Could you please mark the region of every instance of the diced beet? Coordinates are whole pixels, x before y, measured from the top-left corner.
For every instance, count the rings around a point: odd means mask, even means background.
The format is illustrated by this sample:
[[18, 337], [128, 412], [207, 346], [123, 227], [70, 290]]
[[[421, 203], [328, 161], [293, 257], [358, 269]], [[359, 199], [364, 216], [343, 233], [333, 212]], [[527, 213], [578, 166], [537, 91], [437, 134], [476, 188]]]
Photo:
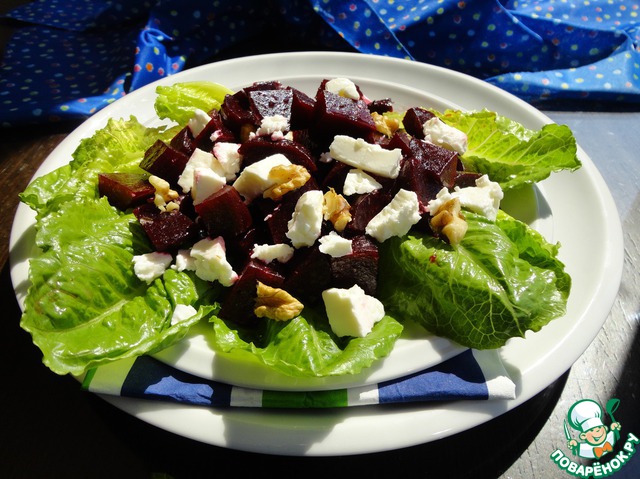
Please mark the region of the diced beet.
[[277, 115], [281, 115], [290, 121], [291, 116], [292, 98], [292, 94], [291, 90], [281, 89], [276, 90], [256, 90], [247, 92], [250, 108], [259, 123], [263, 118]]
[[148, 175], [144, 174], [128, 173], [100, 173], [98, 176], [98, 187], [100, 196], [106, 196], [111, 205], [123, 211], [141, 204], [145, 202], [155, 194], [155, 188], [148, 182]]
[[393, 103], [391, 99], [387, 98], [388, 99], [373, 100], [368, 106], [370, 113], [376, 113], [381, 114], [393, 111]]
[[355, 100], [337, 95], [319, 88], [316, 98], [316, 123], [312, 128], [314, 136], [322, 138], [332, 138], [334, 135], [339, 134], [356, 137], [362, 137], [368, 133], [375, 132], [376, 127], [368, 108], [365, 102], [361, 100]]
[[418, 198], [421, 213], [425, 212], [427, 208], [428, 202], [434, 199], [443, 186], [437, 177], [427, 172], [424, 161], [420, 158], [414, 157], [410, 157], [403, 161], [398, 179], [398, 185], [402, 188], [415, 192]]
[[193, 146], [205, 151], [211, 151], [214, 143], [219, 142], [235, 142], [235, 134], [228, 128], [225, 125], [218, 110], [212, 110], [209, 114], [211, 119], [204, 128], [193, 141]]
[[268, 244], [270, 239], [263, 228], [252, 227], [245, 232], [226, 242], [226, 253], [228, 261], [233, 265], [235, 270], [243, 269], [245, 265], [249, 262], [255, 244]]
[[330, 188], [334, 188], [338, 193], [342, 194], [344, 184], [347, 174], [354, 167], [338, 161], [334, 161], [329, 165], [330, 167], [323, 180], [322, 186], [324, 191]]
[[403, 119], [403, 125], [406, 131], [411, 135], [419, 139], [424, 139], [425, 136], [423, 130], [424, 123], [435, 116], [434, 114], [423, 108], [415, 107], [407, 110]]
[[344, 232], [346, 236], [351, 237], [361, 235], [365, 233], [365, 229], [370, 220], [376, 215], [391, 201], [392, 197], [391, 193], [385, 189], [378, 189], [366, 194], [359, 196], [351, 206], [350, 214], [351, 212], [352, 219], [347, 225]]
[[331, 258], [332, 286], [339, 288], [349, 288], [356, 284], [362, 288], [366, 294], [375, 296], [377, 289], [378, 263], [379, 255], [377, 245], [370, 239], [363, 235], [352, 238], [352, 253], [344, 256]]
[[292, 163], [305, 167], [308, 171], [312, 173], [316, 171], [317, 167], [310, 151], [301, 144], [285, 139], [273, 141], [268, 138], [256, 137], [245, 142], [241, 145], [238, 151], [242, 157], [243, 165], [247, 166], [267, 157], [278, 153], [282, 154]]
[[246, 125], [257, 126], [256, 118], [250, 109], [248, 99], [245, 92], [242, 90], [232, 95], [226, 95], [220, 110], [220, 114], [225, 126], [235, 134], [236, 138], [240, 136], [241, 131]]
[[297, 89], [291, 88], [292, 93], [291, 116], [290, 123], [291, 129], [296, 130], [305, 129], [309, 127], [314, 117], [315, 105], [316, 104], [315, 99], [309, 96]]
[[191, 156], [195, 148], [193, 135], [189, 126], [185, 126], [172, 138], [169, 144], [171, 147], [187, 156]]
[[225, 320], [232, 321], [240, 325], [249, 327], [258, 325], [260, 320], [254, 313], [256, 295], [257, 289], [257, 282], [259, 281], [266, 285], [276, 288], [281, 287], [285, 277], [275, 269], [274, 265], [255, 260], [251, 260], [242, 271], [238, 279], [231, 287], [222, 303], [222, 306], [218, 316]]
[[144, 157], [140, 164], [141, 168], [150, 173], [163, 179], [168, 182], [173, 186], [175, 186], [187, 163], [189, 158], [188, 156], [173, 148], [161, 140], [157, 140], [145, 153]]
[[252, 225], [252, 217], [247, 205], [243, 202], [242, 198], [236, 189], [229, 185], [225, 185], [219, 190], [200, 203], [195, 205], [196, 212], [200, 217], [209, 235], [213, 237], [220, 236], [227, 238], [231, 238], [247, 231]]
[[265, 81], [261, 81], [255, 82], [251, 85], [242, 89], [246, 94], [253, 91], [268, 90], [279, 90], [285, 88], [281, 82], [273, 80], [269, 80]]
[[319, 251], [317, 244], [313, 246], [297, 249], [295, 255], [287, 264], [289, 270], [282, 287], [297, 299], [303, 303], [313, 305], [321, 301], [321, 292], [331, 286], [331, 273], [330, 256]]
[[156, 250], [162, 252], [174, 251], [182, 246], [191, 242], [197, 237], [198, 230], [196, 224], [187, 216], [179, 210], [175, 210], [170, 212], [162, 212], [153, 204], [148, 203], [138, 206], [133, 212]]

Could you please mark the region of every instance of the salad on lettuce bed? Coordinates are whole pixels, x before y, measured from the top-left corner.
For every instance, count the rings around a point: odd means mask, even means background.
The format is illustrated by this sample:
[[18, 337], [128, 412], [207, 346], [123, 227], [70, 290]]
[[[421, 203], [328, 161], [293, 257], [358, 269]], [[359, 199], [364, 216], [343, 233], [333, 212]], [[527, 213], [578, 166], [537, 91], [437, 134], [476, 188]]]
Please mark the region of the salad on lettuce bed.
[[389, 99], [371, 101], [348, 79], [323, 80], [314, 97], [276, 82], [258, 83], [235, 93], [212, 82], [191, 82], [157, 88], [156, 113], [171, 126], [147, 128], [134, 117], [109, 120], [106, 126], [81, 142], [67, 165], [34, 180], [20, 196], [36, 213], [36, 243], [42, 253], [30, 260], [30, 286], [21, 323], [44, 354], [44, 363], [57, 374], [78, 374], [111, 361], [157, 352], [181, 340], [198, 321], [211, 323], [211, 347], [240, 361], [259, 361], [291, 377], [355, 374], [389, 354], [407, 322], [413, 320], [429, 332], [474, 349], [496, 348], [563, 315], [572, 282], [557, 256], [560, 244], [551, 244], [530, 227], [495, 208], [503, 192], [545, 179], [554, 171], [579, 169], [575, 141], [568, 127], [549, 123], [536, 132], [492, 112], [432, 111], [417, 106], [398, 113]]

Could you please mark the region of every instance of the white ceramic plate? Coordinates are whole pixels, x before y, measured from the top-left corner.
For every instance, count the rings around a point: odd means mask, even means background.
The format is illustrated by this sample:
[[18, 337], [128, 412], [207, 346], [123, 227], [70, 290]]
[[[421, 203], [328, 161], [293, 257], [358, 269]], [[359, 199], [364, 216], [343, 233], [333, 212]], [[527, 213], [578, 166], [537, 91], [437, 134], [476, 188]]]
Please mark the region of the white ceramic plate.
[[[619, 288], [623, 261], [622, 232], [615, 205], [604, 181], [584, 151], [578, 150], [584, 167], [576, 172], [555, 174], [540, 185], [541, 198], [553, 213], [549, 218], [553, 239], [563, 244], [560, 255], [573, 279], [573, 287], [566, 315], [526, 338], [511, 340], [501, 351], [502, 359], [517, 387], [517, 398], [509, 401], [467, 401], [443, 404], [392, 408], [368, 407], [321, 411], [218, 410], [122, 398], [104, 397], [111, 403], [137, 417], [166, 430], [210, 444], [254, 452], [294, 455], [345, 455], [388, 450], [436, 440], [478, 425], [511, 409], [531, 398], [566, 372], [592, 341], [607, 317]], [[255, 81], [276, 79], [314, 82], [319, 78], [343, 76], [374, 85], [394, 85], [394, 90], [426, 95], [436, 101], [439, 97], [468, 110], [491, 109], [536, 130], [551, 120], [536, 109], [499, 89], [465, 75], [415, 62], [367, 55], [340, 53], [288, 53], [241, 58], [195, 68], [161, 81], [160, 84], [207, 79], [235, 88]], [[149, 110], [153, 101], [154, 85], [140, 89], [95, 115], [67, 138], [54, 153], [68, 158], [79, 140], [101, 126], [109, 116], [120, 116], [126, 105]], [[25, 260], [33, 253], [33, 234], [22, 225], [24, 210], [18, 212], [11, 239], [12, 259], [12, 278], [20, 302], [26, 290]]]

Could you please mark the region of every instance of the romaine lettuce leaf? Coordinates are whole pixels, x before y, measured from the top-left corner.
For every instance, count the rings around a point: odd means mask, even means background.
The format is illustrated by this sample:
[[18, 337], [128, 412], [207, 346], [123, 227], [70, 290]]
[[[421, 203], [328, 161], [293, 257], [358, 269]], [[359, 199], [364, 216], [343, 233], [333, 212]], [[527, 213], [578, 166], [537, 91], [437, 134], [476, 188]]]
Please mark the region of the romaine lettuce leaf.
[[557, 257], [559, 245], [548, 244], [539, 233], [501, 211], [495, 223], [482, 216], [464, 211], [469, 229], [459, 246], [451, 246], [430, 235], [409, 235], [403, 238], [394, 237], [383, 244], [381, 254], [379, 296], [390, 314], [402, 321], [413, 320], [434, 334], [448, 338], [462, 345], [478, 349], [497, 348], [513, 337], [523, 337], [527, 330], [537, 331], [551, 320], [564, 314], [572, 281]]
[[169, 86], [160, 86], [156, 88], [157, 98], [155, 104], [156, 112], [159, 118], [172, 120], [181, 125], [185, 124], [192, 118], [195, 108], [208, 112], [214, 109], [219, 109], [227, 94], [233, 94], [233, 91], [217, 83], [201, 81], [179, 83]]
[[212, 318], [215, 335], [212, 339], [215, 350], [238, 362], [260, 362], [284, 374], [294, 377], [312, 376], [321, 377], [334, 375], [355, 374], [370, 366], [377, 360], [388, 355], [404, 327], [393, 318], [386, 316], [379, 322], [374, 325], [373, 331], [363, 338], [340, 339], [328, 330], [327, 321], [316, 311], [306, 308], [301, 315], [287, 322], [267, 321], [259, 332], [244, 332], [230, 326], [218, 317]]
[[549, 124], [536, 131], [527, 129], [519, 123], [490, 111], [463, 112], [456, 110], [448, 110], [439, 116], [444, 122], [466, 133], [468, 138], [468, 149], [461, 158], [466, 170], [490, 175], [492, 181], [498, 182], [505, 191], [516, 187], [541, 181], [546, 178], [553, 172], [578, 169], [581, 164], [576, 154], [577, 148], [574, 136], [566, 125]]
[[178, 304], [198, 306], [198, 287], [193, 279], [184, 273], [167, 270], [163, 277], [148, 285], [136, 277], [131, 266], [134, 240], [131, 225], [134, 216], [120, 214], [104, 199], [65, 202], [57, 212], [51, 213], [41, 221], [36, 240], [44, 252], [30, 261], [30, 285], [20, 326], [32, 334], [33, 340], [43, 352], [45, 364], [57, 374], [79, 374], [92, 367], [121, 358], [136, 356], [163, 348], [182, 338], [193, 324], [214, 310], [214, 306], [200, 306], [197, 315], [171, 326], [171, 319], [174, 308]]
[[105, 127], [96, 131], [94, 135], [81, 141], [70, 162], [48, 174], [40, 177], [31, 182], [20, 196], [21, 200], [42, 216], [54, 211], [64, 202], [87, 198], [97, 198], [97, 175], [101, 172], [143, 172], [138, 166], [146, 150], [157, 139], [170, 139], [176, 132], [162, 128], [147, 128], [134, 117], [128, 119], [110, 119]]

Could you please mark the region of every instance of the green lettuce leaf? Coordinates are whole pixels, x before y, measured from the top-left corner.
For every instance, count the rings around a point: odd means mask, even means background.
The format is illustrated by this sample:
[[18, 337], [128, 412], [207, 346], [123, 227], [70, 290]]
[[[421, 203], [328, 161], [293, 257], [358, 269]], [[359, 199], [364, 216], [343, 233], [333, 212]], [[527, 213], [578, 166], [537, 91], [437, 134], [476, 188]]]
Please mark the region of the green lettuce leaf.
[[233, 94], [233, 91], [217, 83], [202, 81], [194, 81], [175, 84], [170, 86], [160, 86], [156, 88], [157, 98], [155, 104], [156, 112], [159, 118], [172, 120], [181, 125], [186, 124], [192, 117], [195, 110], [198, 109], [208, 112], [214, 109], [219, 109], [227, 94]]
[[28, 205], [41, 216], [56, 210], [65, 202], [98, 197], [97, 185], [98, 181], [97, 174], [103, 172], [143, 172], [138, 166], [146, 150], [158, 139], [170, 139], [176, 132], [162, 128], [147, 128], [134, 117], [127, 119], [110, 119], [105, 127], [95, 132], [93, 136], [82, 140], [73, 154], [69, 163], [46, 175], [40, 177], [31, 182], [20, 196], [21, 201]]
[[566, 125], [549, 124], [536, 131], [527, 129], [517, 122], [489, 111], [465, 112], [454, 110], [448, 110], [439, 116], [446, 123], [466, 133], [468, 138], [468, 148], [461, 160], [467, 170], [489, 175], [492, 181], [498, 182], [505, 191], [516, 187], [541, 181], [546, 178], [553, 172], [578, 169], [581, 164], [576, 154], [577, 148], [574, 136]]
[[194, 316], [172, 326], [171, 319], [175, 305], [180, 304], [198, 306], [198, 286], [190, 276], [169, 269], [149, 286], [135, 276], [132, 267], [134, 236], [130, 227], [134, 216], [118, 214], [105, 199], [68, 202], [42, 220], [37, 235], [37, 243], [44, 251], [30, 262], [30, 285], [20, 326], [31, 333], [34, 342], [42, 350], [45, 364], [57, 374], [79, 374], [90, 368], [110, 361], [156, 351], [181, 339], [192, 325], [213, 311], [215, 306], [202, 306]]
[[500, 211], [496, 223], [465, 210], [468, 230], [460, 245], [451, 246], [432, 236], [410, 235], [403, 238], [394, 237], [383, 244], [381, 254], [379, 295], [389, 313], [402, 321], [413, 320], [434, 334], [448, 338], [462, 345], [478, 349], [498, 348], [512, 337], [523, 337], [527, 330], [537, 331], [551, 320], [564, 314], [572, 281], [557, 257], [559, 245], [548, 244], [541, 235], [523, 223]]
[[286, 322], [269, 321], [264, 323], [264, 328], [258, 333], [241, 331], [216, 317], [212, 318], [215, 335], [213, 344], [217, 351], [238, 362], [259, 362], [292, 377], [314, 376], [319, 377], [359, 373], [379, 359], [388, 355], [404, 327], [393, 318], [386, 316], [379, 322], [374, 325], [373, 331], [363, 338], [339, 339], [328, 329], [327, 320], [315, 311], [305, 308], [302, 315]]

